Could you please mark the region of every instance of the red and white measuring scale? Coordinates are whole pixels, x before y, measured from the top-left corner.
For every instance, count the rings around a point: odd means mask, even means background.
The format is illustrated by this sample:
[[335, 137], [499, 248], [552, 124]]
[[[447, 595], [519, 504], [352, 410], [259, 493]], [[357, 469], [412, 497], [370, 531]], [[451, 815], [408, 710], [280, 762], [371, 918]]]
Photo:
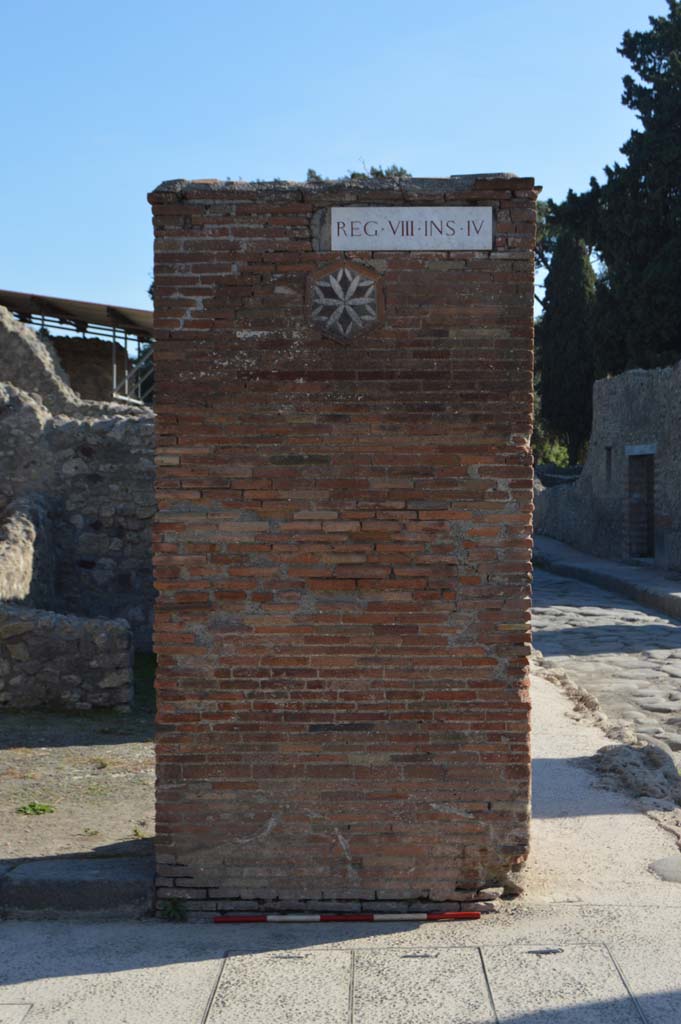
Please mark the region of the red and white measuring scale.
[[232, 914], [222, 914], [214, 917], [214, 923], [236, 924], [241, 923], [322, 923], [420, 921], [436, 921], [440, 922], [479, 919], [482, 914], [478, 911], [430, 911], [432, 912], [396, 913], [322, 913], [316, 914], [298, 913], [278, 914], [274, 913]]

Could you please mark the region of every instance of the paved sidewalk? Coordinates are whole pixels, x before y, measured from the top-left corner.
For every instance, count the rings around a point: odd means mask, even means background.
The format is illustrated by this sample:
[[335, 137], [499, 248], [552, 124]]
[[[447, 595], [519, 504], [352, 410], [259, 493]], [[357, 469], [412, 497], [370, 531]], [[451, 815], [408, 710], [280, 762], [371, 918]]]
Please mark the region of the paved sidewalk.
[[664, 572], [651, 566], [640, 564], [631, 565], [602, 559], [580, 551], [554, 539], [535, 534], [533, 560], [536, 565], [555, 573], [580, 579], [625, 595], [633, 600], [671, 616], [681, 619], [681, 574]]
[[370, 925], [173, 925], [155, 921], [126, 923], [6, 922], [0, 927], [0, 1024], [291, 1024], [583, 1024], [677, 1024], [681, 1019], [681, 960], [677, 943], [681, 930], [681, 885], [662, 881], [649, 871], [651, 861], [677, 855], [675, 841], [639, 811], [639, 804], [624, 795], [599, 789], [584, 766], [603, 742], [603, 734], [591, 724], [572, 720], [570, 702], [559, 688], [540, 678], [534, 680], [534, 719], [535, 811], [532, 858], [526, 873], [529, 895], [476, 922], [418, 925], [401, 923]]

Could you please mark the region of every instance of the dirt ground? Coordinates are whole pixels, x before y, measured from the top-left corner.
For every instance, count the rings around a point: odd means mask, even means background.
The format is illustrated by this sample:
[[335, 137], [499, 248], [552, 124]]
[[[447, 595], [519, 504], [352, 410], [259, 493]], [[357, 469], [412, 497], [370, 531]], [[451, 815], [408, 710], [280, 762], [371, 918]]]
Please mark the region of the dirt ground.
[[[3, 712], [0, 716], [0, 860], [70, 854], [93, 853], [100, 856], [149, 853], [154, 825], [153, 666], [148, 657], [136, 661], [136, 700], [131, 714], [106, 711], [62, 714], [53, 712]], [[51, 807], [54, 811], [43, 813], [20, 813], [20, 808], [31, 810], [31, 804]]]

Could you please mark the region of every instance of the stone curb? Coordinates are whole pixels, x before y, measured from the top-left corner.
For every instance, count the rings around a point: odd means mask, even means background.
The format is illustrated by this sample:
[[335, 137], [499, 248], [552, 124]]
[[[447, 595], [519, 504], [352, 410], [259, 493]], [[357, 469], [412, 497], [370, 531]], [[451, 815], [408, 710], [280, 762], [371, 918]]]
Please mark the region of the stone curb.
[[533, 564], [556, 574], [581, 580], [614, 592], [620, 593], [642, 605], [663, 613], [674, 618], [681, 619], [681, 592], [675, 592], [653, 584], [634, 581], [624, 577], [616, 571], [610, 572], [601, 568], [591, 567], [586, 564], [566, 561], [553, 557], [535, 546], [533, 557]]
[[0, 917], [29, 918], [53, 918], [78, 916], [97, 917], [140, 917], [151, 912], [153, 900], [154, 865], [152, 858], [132, 857], [111, 858], [79, 857], [58, 857], [0, 862]]

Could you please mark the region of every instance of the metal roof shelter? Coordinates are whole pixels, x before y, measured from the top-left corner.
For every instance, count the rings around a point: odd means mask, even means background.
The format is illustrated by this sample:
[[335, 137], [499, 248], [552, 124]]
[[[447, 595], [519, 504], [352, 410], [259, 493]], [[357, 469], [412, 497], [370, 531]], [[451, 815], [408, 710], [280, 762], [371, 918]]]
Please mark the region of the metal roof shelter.
[[141, 341], [149, 341], [153, 336], [153, 311], [144, 310], [4, 290], [0, 290], [0, 305], [6, 306], [18, 319], [49, 330], [59, 328], [82, 334], [89, 334], [111, 340], [120, 332], [136, 337]]
[[[24, 293], [0, 289], [0, 305], [6, 307], [20, 321], [51, 334], [74, 334], [115, 343], [112, 347], [112, 397], [148, 402], [153, 398], [153, 311]], [[117, 343], [123, 347], [126, 357], [126, 371], [121, 375], [118, 371], [115, 353]]]

